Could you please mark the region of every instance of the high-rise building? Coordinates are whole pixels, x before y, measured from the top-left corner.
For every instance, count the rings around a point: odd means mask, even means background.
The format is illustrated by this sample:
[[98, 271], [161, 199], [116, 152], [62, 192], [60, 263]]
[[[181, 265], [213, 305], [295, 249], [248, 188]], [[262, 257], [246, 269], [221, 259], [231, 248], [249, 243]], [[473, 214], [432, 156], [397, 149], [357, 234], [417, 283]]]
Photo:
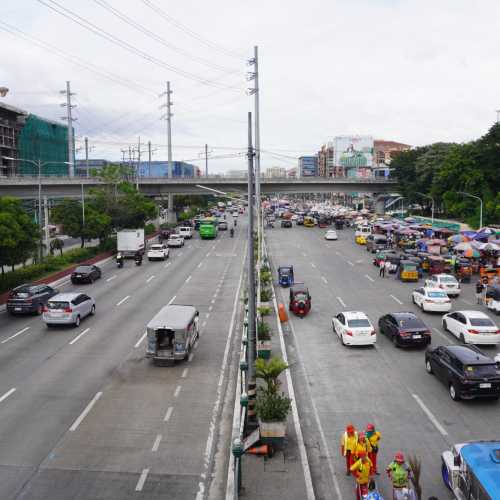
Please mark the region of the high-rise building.
[[335, 173], [334, 156], [334, 143], [330, 141], [327, 143], [322, 145], [318, 153], [318, 175], [322, 177], [333, 177]]
[[270, 167], [268, 168], [267, 168], [265, 173], [265, 177], [271, 178], [284, 177], [287, 175], [286, 168], [282, 167]]
[[318, 175], [318, 156], [301, 156], [298, 160], [298, 171], [300, 177], [310, 177]]

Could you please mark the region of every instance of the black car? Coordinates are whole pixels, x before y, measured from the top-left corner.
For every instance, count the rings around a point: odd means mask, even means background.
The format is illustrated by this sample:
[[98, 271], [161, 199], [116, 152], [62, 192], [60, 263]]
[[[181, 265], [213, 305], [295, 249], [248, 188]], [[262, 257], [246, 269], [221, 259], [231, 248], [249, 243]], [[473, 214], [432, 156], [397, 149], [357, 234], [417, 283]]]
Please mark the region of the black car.
[[291, 228], [292, 226], [292, 221], [287, 219], [285, 219], [281, 221], [281, 227], [284, 228]]
[[72, 272], [71, 277], [71, 281], [73, 284], [80, 283], [92, 283], [97, 279], [101, 278], [102, 274], [100, 268], [94, 265], [85, 265], [83, 266], [79, 266]]
[[500, 399], [500, 366], [492, 359], [481, 352], [477, 347], [470, 345], [451, 345], [449, 346], [428, 347], [425, 356], [425, 363], [427, 372], [433, 374], [448, 386], [450, 396], [453, 400], [468, 399], [479, 397], [491, 397], [495, 399]]
[[50, 298], [59, 293], [60, 292], [56, 289], [44, 284], [23, 284], [13, 289], [10, 294], [7, 301], [7, 311], [11, 314], [42, 314], [44, 306]]
[[380, 332], [387, 336], [393, 342], [396, 347], [429, 345], [431, 341], [431, 333], [428, 327], [412, 312], [397, 312], [384, 315], [379, 319], [378, 323]]
[[303, 225], [304, 223], [304, 217], [300, 215], [299, 215], [296, 221], [296, 224], [299, 225]]

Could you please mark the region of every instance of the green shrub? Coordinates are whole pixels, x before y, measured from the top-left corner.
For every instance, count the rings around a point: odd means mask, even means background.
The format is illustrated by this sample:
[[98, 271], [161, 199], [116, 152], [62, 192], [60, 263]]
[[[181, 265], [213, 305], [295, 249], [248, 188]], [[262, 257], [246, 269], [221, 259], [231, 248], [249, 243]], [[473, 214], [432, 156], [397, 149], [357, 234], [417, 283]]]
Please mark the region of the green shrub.
[[267, 271], [262, 271], [261, 269], [260, 277], [261, 283], [266, 285], [271, 283], [272, 280], [272, 276], [271, 272]]
[[149, 235], [154, 233], [156, 231], [156, 227], [153, 223], [149, 223], [145, 225], [145, 235]]
[[284, 393], [268, 393], [265, 389], [259, 388], [256, 401], [255, 408], [257, 416], [263, 421], [267, 422], [280, 421], [286, 420], [287, 416], [291, 409], [291, 399], [285, 396]]
[[261, 290], [261, 295], [260, 299], [262, 302], [266, 302], [271, 300], [272, 298], [272, 293], [270, 289], [264, 288], [262, 289]]
[[257, 329], [258, 337], [259, 340], [267, 341], [271, 339], [272, 331], [271, 326], [266, 323], [262, 321], [259, 321], [257, 325]]
[[267, 306], [262, 306], [258, 307], [258, 312], [262, 317], [267, 316], [271, 314], [271, 307]]
[[110, 237], [100, 242], [99, 249], [104, 252], [111, 251], [116, 251], [117, 246], [117, 242], [116, 238]]

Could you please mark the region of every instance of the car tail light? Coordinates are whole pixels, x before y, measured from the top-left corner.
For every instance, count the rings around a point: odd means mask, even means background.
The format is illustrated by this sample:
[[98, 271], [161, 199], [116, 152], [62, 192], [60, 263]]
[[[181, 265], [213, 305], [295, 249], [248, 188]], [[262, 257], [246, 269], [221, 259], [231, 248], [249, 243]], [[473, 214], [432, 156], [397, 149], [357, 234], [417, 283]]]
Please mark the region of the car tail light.
[[48, 312], [48, 308], [45, 304], [42, 309], [42, 312]]
[[431, 336], [431, 332], [429, 331], [425, 331], [421, 333], [426, 336]]
[[346, 335], [347, 335], [352, 337], [353, 335], [352, 331], [348, 330], [346, 330]]
[[411, 336], [411, 333], [402, 331], [400, 333], [401, 337], [407, 337]]
[[376, 333], [374, 329], [371, 331], [371, 335], [375, 335]]
[[479, 334], [480, 332], [478, 330], [470, 329], [467, 331], [471, 334]]
[[70, 313], [72, 312], [72, 308], [70, 307], [66, 307], [64, 310], [65, 313]]

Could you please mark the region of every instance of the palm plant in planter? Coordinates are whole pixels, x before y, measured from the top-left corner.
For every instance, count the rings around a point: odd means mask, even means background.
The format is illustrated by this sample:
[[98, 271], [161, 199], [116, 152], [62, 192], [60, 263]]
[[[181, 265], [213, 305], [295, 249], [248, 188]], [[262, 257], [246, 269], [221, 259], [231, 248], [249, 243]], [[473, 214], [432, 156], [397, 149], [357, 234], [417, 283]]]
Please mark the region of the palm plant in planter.
[[257, 344], [258, 358], [269, 359], [271, 354], [271, 338], [272, 332], [271, 327], [260, 318], [257, 324], [258, 343]]
[[284, 393], [280, 391], [281, 382], [279, 377], [283, 371], [289, 367], [280, 357], [273, 357], [268, 361], [261, 359], [257, 359], [255, 366], [257, 379], [262, 379], [265, 383], [265, 387], [258, 387], [256, 406], [256, 411], [259, 422], [261, 439], [266, 440], [274, 444], [282, 444], [285, 436], [287, 416], [291, 408], [291, 399], [287, 397]]

